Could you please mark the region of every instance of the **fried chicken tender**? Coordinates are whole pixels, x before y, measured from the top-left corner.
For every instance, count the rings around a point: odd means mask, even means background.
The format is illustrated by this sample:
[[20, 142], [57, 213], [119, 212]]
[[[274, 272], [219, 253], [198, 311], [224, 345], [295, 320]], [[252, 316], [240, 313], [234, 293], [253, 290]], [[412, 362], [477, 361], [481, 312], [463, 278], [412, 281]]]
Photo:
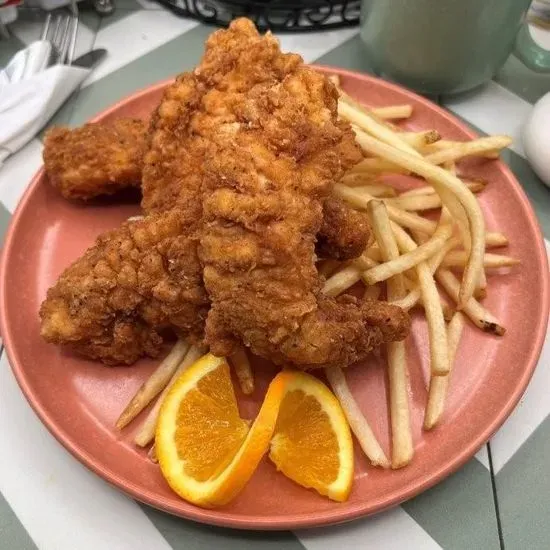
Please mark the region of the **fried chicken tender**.
[[152, 215], [140, 221], [127, 222], [120, 228], [100, 236], [92, 247], [63, 273], [55, 285], [49, 290], [40, 310], [42, 336], [48, 342], [67, 345], [77, 353], [110, 364], [131, 364], [143, 355], [154, 357], [161, 352], [165, 329], [175, 329], [176, 333], [201, 339], [208, 307], [208, 300], [202, 284], [202, 270], [196, 258], [197, 243], [185, 231], [189, 221], [182, 210], [174, 209], [168, 212]]
[[113, 122], [103, 123], [91, 123], [75, 129], [56, 127], [48, 131], [45, 138], [43, 155], [46, 172], [50, 182], [65, 198], [87, 200], [102, 195], [113, 194], [126, 187], [140, 187], [143, 157], [147, 147], [147, 124], [141, 120], [122, 118]]
[[[78, 353], [111, 364], [130, 364], [143, 355], [155, 356], [160, 352], [166, 329], [196, 341], [204, 339], [206, 317], [206, 339], [217, 354], [228, 354], [243, 341], [252, 351], [277, 362], [307, 368], [355, 363], [380, 343], [404, 337], [408, 329], [408, 316], [401, 309], [380, 302], [360, 303], [350, 296], [336, 300], [322, 296], [320, 279], [315, 268], [315, 241], [322, 226], [323, 206], [327, 208], [326, 230], [322, 248], [341, 247], [340, 257], [357, 253], [364, 242], [361, 221], [342, 204], [329, 198], [332, 185], [356, 160], [358, 153], [349, 125], [336, 120], [336, 90], [325, 77], [305, 67], [298, 55], [280, 53], [277, 41], [269, 34], [261, 38], [250, 20], [233, 21], [229, 30], [216, 32], [209, 38], [202, 63], [194, 72], [183, 74], [167, 90], [152, 119], [148, 137], [149, 148], [143, 159], [142, 182], [144, 220], [128, 223], [98, 238], [96, 244], [62, 274], [55, 286], [50, 289], [40, 311], [43, 337], [49, 342], [68, 345]], [[62, 168], [70, 173], [70, 165], [66, 159]], [[353, 219], [347, 227], [342, 220]]]
[[[203, 278], [212, 303], [206, 326], [206, 339], [215, 355], [230, 355], [241, 341], [255, 353], [277, 363], [307, 369], [337, 365], [346, 366], [363, 358], [380, 343], [403, 339], [409, 330], [409, 316], [400, 308], [381, 302], [360, 303], [350, 295], [337, 300], [321, 296], [321, 282], [315, 267], [315, 236], [322, 224], [322, 204], [330, 194], [332, 184], [343, 174], [345, 157], [340, 146], [350, 128], [337, 121], [337, 91], [328, 79], [304, 65], [299, 55], [280, 53], [277, 41], [270, 34], [260, 37], [250, 20], [240, 19], [233, 22], [228, 31], [218, 31], [209, 38], [208, 45], [221, 55], [209, 57], [208, 52], [196, 76], [204, 85], [216, 86], [225, 67], [231, 66], [230, 78], [223, 80], [223, 88], [207, 91], [202, 101], [217, 117], [195, 117], [193, 129], [208, 134], [208, 154], [204, 156], [204, 180], [202, 188], [203, 225], [200, 234], [199, 257], [204, 267]], [[255, 42], [240, 51], [234, 44]]]
[[[292, 53], [281, 59], [281, 64], [268, 67], [256, 62], [255, 55], [250, 53], [251, 48], [260, 47], [260, 57], [268, 43], [255, 31], [237, 23], [226, 31], [221, 41], [214, 35], [208, 40], [203, 61], [195, 72], [181, 75], [167, 91], [153, 118], [154, 137], [145, 161], [142, 188], [143, 197], [142, 206], [146, 212], [164, 211], [177, 204], [193, 208], [196, 216], [200, 218], [200, 203], [197, 199], [204, 174], [203, 165], [210, 135], [216, 132], [219, 125], [237, 123], [238, 116], [224, 105], [231, 87], [236, 83], [245, 90], [260, 84], [270, 85], [279, 82], [285, 73], [285, 63], [299, 58]], [[323, 223], [319, 229], [317, 253], [320, 257], [344, 260], [359, 256], [364, 250], [371, 236], [366, 215], [357, 212], [338, 198], [330, 197], [323, 204]], [[336, 145], [340, 154], [341, 172], [346, 171], [364, 158], [347, 123], [339, 121], [338, 126], [342, 128], [342, 141]], [[239, 103], [242, 93], [235, 89], [232, 100]], [[246, 57], [251, 63], [246, 67], [239, 61]], [[272, 39], [270, 47], [278, 47]]]

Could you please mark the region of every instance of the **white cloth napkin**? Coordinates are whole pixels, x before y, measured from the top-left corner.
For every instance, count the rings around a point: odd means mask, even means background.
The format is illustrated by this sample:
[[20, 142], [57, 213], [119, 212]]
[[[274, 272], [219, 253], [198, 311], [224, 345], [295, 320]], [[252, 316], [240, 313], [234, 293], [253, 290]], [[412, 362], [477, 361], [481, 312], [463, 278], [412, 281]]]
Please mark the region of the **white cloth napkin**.
[[0, 166], [7, 157], [18, 150], [36, 135], [71, 94], [90, 73], [90, 69], [64, 65], [57, 65], [14, 83], [0, 82]]

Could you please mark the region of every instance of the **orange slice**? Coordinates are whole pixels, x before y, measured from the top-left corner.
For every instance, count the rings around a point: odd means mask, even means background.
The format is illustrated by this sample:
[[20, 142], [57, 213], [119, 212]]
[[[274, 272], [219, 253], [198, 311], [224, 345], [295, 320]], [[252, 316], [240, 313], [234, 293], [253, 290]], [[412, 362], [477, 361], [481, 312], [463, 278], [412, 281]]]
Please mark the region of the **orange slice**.
[[344, 413], [337, 399], [325, 384], [309, 374], [302, 372], [287, 372], [278, 376], [288, 375], [285, 392], [270, 449], [270, 458], [285, 475], [304, 487], [312, 488], [336, 501], [343, 501], [347, 499], [352, 486], [354, 466], [353, 455], [353, 444], [349, 426]]
[[312, 488], [336, 500], [345, 500], [350, 491], [353, 474], [353, 451], [350, 431], [339, 403], [327, 387], [314, 377], [301, 372], [284, 371], [278, 374], [270, 384], [260, 411], [249, 430], [247, 422], [240, 418], [227, 362], [208, 353], [180, 376], [168, 393], [161, 407], [156, 432], [156, 452], [162, 473], [172, 489], [184, 499], [202, 507], [212, 507], [225, 504], [237, 495], [253, 474], [258, 464], [271, 445], [271, 458], [283, 473], [301, 485]]
[[284, 380], [275, 380], [271, 383], [260, 411], [250, 430], [247, 423], [239, 417], [236, 400], [231, 381], [229, 367], [225, 359], [208, 354], [194, 364], [180, 376], [166, 396], [160, 411], [155, 438], [156, 451], [162, 473], [171, 488], [185, 500], [204, 507], [213, 507], [227, 503], [242, 489], [254, 472], [259, 462], [268, 449], [276, 422], [285, 384]]

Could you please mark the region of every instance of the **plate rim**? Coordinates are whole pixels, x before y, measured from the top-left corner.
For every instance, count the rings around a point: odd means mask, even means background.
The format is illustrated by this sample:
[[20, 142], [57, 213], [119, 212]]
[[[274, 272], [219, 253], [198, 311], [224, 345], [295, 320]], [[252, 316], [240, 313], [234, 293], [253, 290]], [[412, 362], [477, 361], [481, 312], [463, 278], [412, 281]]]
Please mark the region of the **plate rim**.
[[[0, 308], [0, 327], [10, 367], [26, 399], [42, 423], [64, 448], [68, 451], [82, 464], [106, 481], [137, 500], [167, 513], [206, 524], [240, 529], [259, 530], [284, 530], [317, 527], [342, 523], [387, 510], [425, 491], [456, 471], [470, 459], [492, 436], [502, 425], [512, 412], [523, 394], [534, 372], [545, 340], [550, 306], [550, 278], [548, 269], [542, 269], [541, 313], [533, 343], [528, 352], [527, 366], [513, 391], [498, 412], [477, 437], [464, 446], [455, 456], [418, 483], [400, 491], [397, 496], [395, 490], [375, 505], [358, 504], [349, 508], [294, 514], [292, 518], [255, 519], [251, 516], [237, 517], [220, 509], [208, 510], [197, 507], [182, 501], [188, 508], [184, 510], [171, 504], [157, 494], [121, 477], [115, 472], [105, 467], [81, 448], [78, 443], [65, 433], [36, 400], [24, 372], [24, 366], [15, 360], [16, 351], [5, 308]], [[336, 74], [412, 96], [417, 101], [436, 111], [438, 116], [444, 117], [473, 138], [477, 137], [476, 133], [463, 122], [436, 104], [403, 87], [364, 73], [335, 67], [314, 64], [310, 65], [326, 73]], [[10, 220], [0, 258], [0, 300], [3, 304], [8, 290], [6, 283], [6, 260], [15, 246], [15, 229], [35, 188], [44, 174], [43, 165], [32, 179]], [[533, 250], [538, 264], [543, 266], [548, 262], [543, 233], [531, 203], [510, 168], [503, 161], [498, 161], [504, 174], [508, 178], [527, 217], [527, 221], [537, 237]], [[99, 121], [118, 109], [130, 99], [135, 100], [165, 87], [175, 79], [170, 78], [140, 89], [125, 97], [92, 118], [89, 122]]]

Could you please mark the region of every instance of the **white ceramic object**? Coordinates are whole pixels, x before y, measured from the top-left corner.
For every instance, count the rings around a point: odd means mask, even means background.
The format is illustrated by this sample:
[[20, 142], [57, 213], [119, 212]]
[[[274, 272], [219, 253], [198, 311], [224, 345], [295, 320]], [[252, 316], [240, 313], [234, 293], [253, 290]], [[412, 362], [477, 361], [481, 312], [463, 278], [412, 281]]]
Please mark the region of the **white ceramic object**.
[[523, 134], [523, 144], [526, 155], [533, 169], [539, 177], [546, 185], [550, 187], [550, 92], [542, 97], [535, 105], [524, 127]]

